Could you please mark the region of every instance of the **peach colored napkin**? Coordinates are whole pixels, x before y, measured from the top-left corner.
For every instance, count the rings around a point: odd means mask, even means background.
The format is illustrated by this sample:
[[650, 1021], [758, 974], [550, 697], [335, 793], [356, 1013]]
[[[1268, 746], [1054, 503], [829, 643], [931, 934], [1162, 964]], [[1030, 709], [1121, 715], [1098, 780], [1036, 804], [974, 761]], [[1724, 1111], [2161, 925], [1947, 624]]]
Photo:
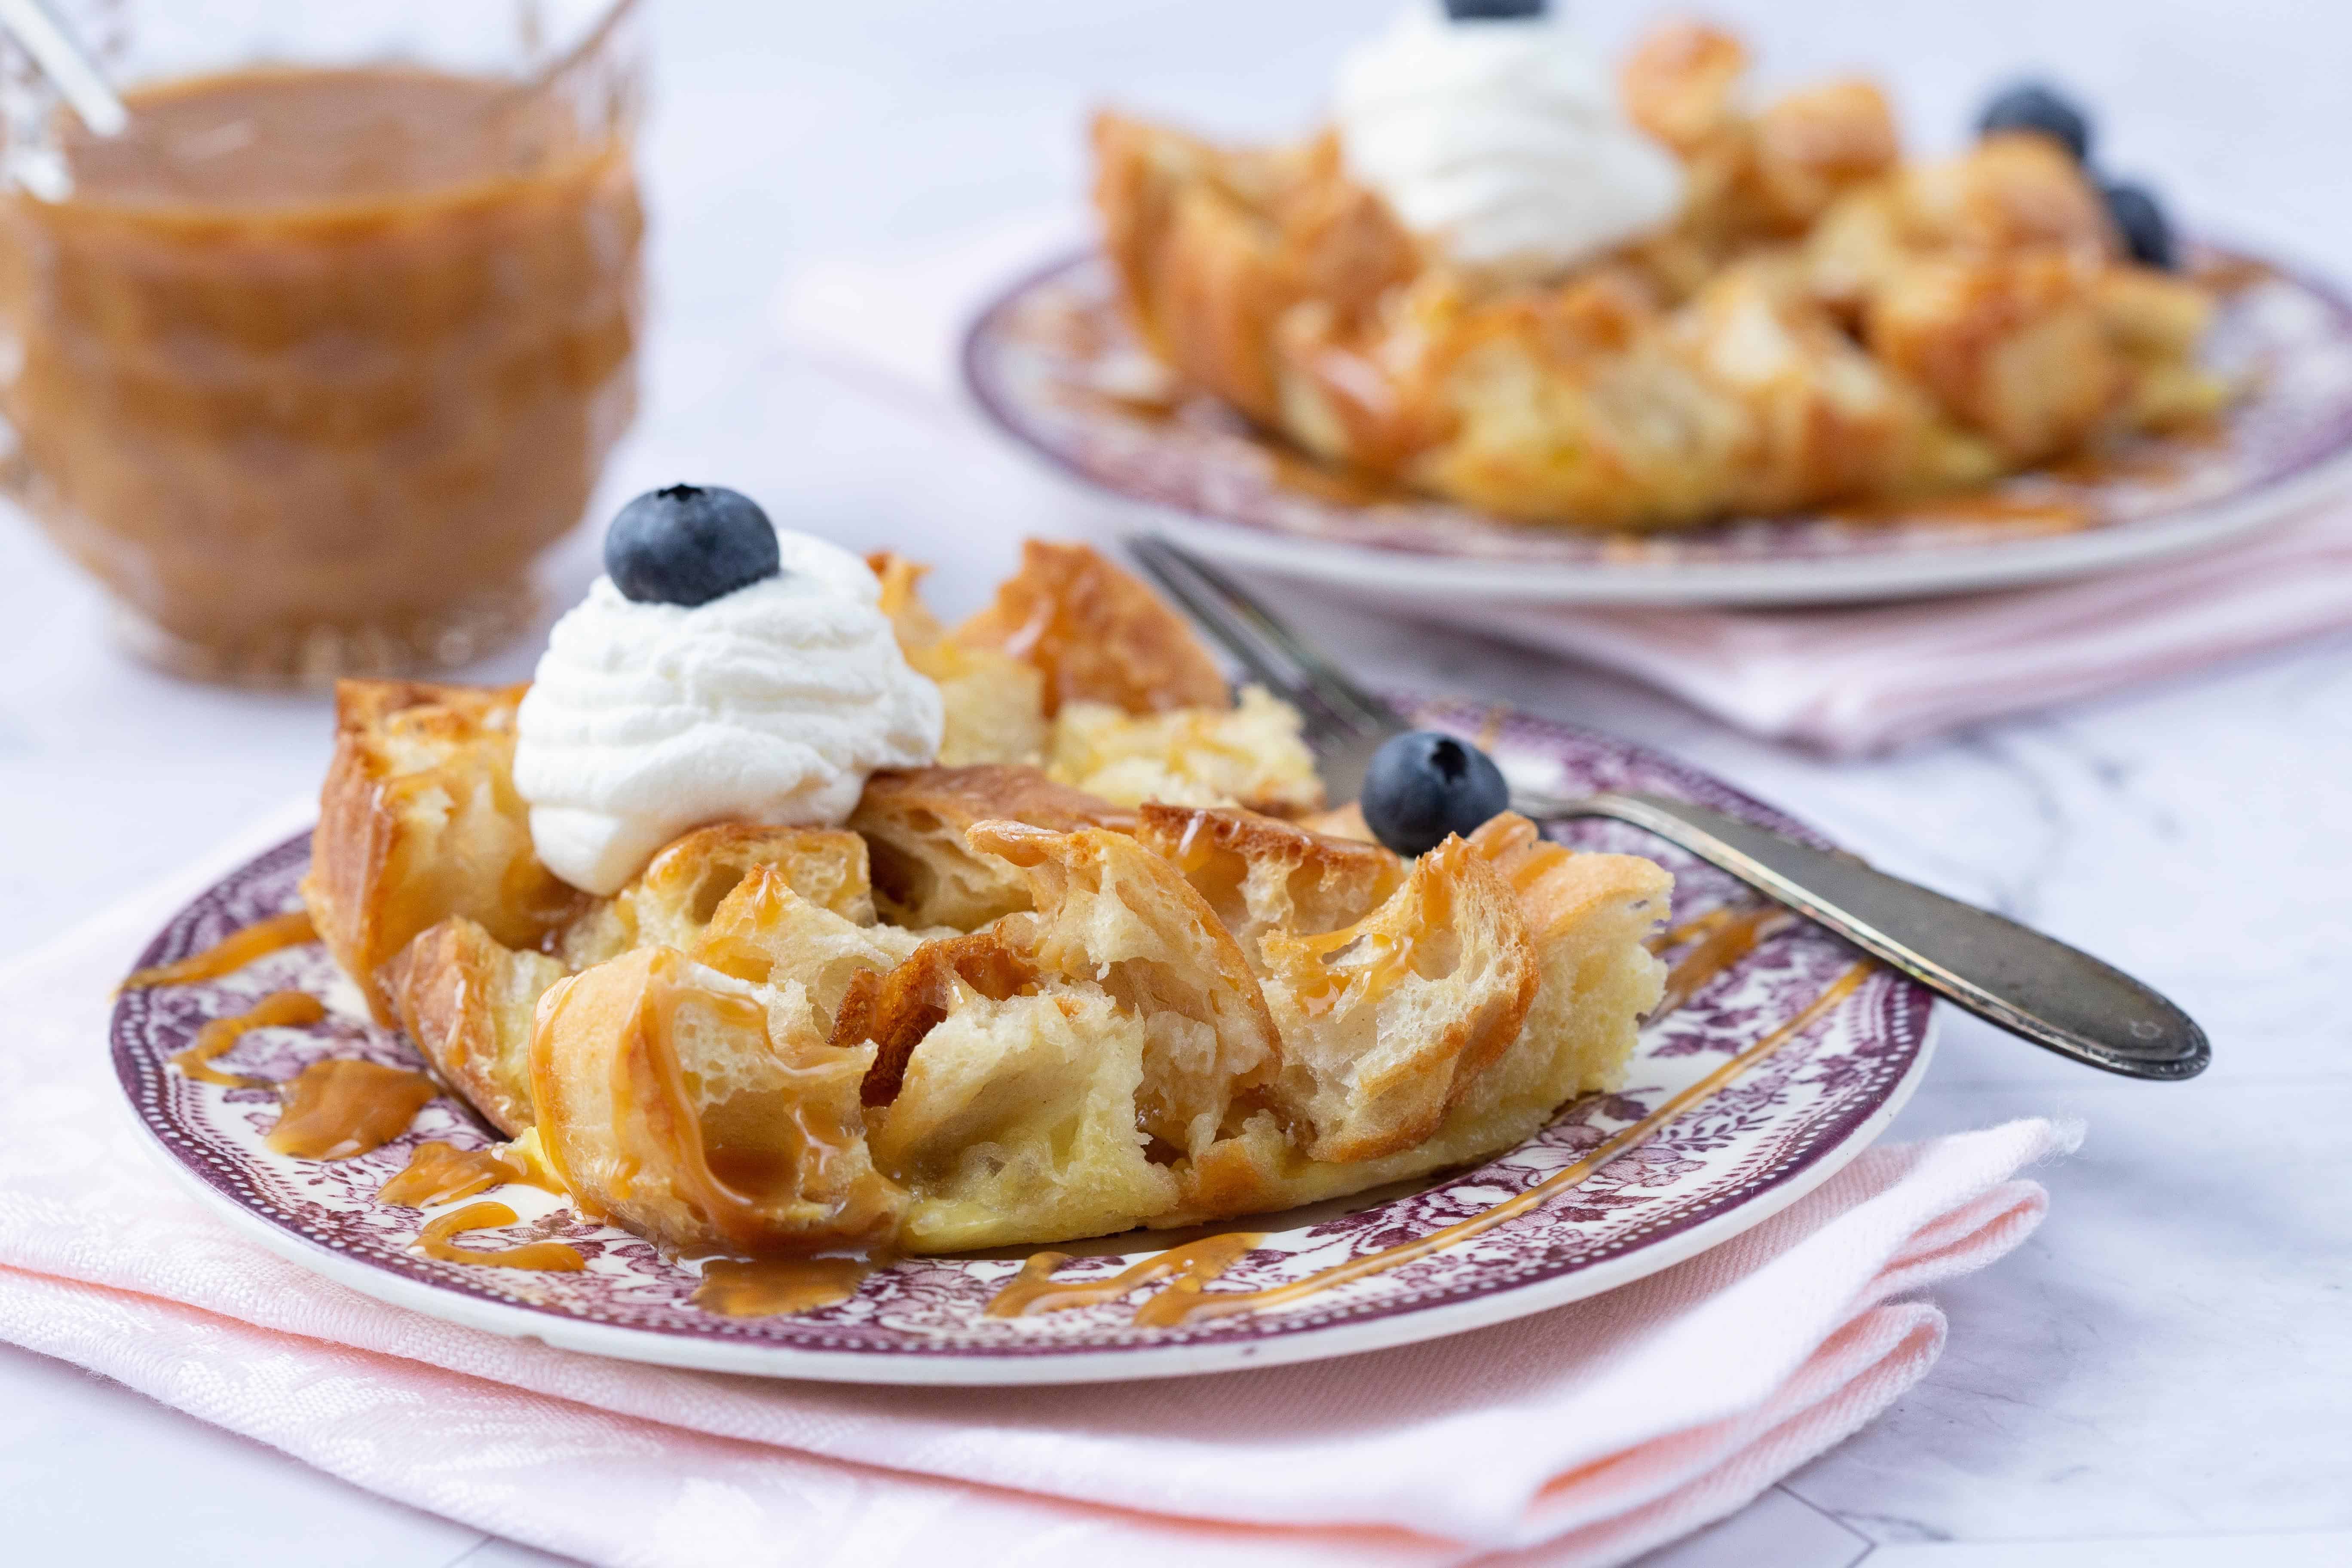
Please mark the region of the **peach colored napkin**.
[[[1845, 756], [1874, 752], [1975, 722], [2121, 689], [2352, 626], [2352, 505], [2338, 505], [2224, 546], [2162, 563], [2030, 587], [1863, 607], [1737, 610], [1521, 605], [1479, 599], [1386, 601], [1384, 611], [1499, 637], [1636, 677], [1746, 731]], [[804, 355], [887, 393], [980, 424], [956, 371], [956, 350], [971, 316], [1011, 280], [1085, 240], [1087, 222], [1076, 213], [1034, 214], [884, 255], [811, 260], [785, 278], [772, 310], [780, 332]]]
[[268, 1252], [184, 1194], [130, 1116], [107, 1063], [108, 989], [168, 913], [226, 867], [299, 826], [308, 813], [295, 807], [189, 870], [0, 971], [0, 1331], [5, 1339], [86, 1366], [383, 1494], [548, 1550], [611, 1564], [929, 1563], [1053, 1561], [1242, 1565], [1614, 1563], [1723, 1515], [1874, 1416], [1928, 1370], [1946, 1336], [1943, 1314], [1911, 1293], [1996, 1259], [2033, 1230], [2047, 1198], [2019, 1169], [2076, 1142], [2080, 1131], [2034, 1120], [1914, 1145], [1878, 1147], [1774, 1219], [1700, 1258], [1595, 1300], [1473, 1334], [1328, 1363], [1195, 1379], [1056, 1389], [892, 1389], [760, 1381], [606, 1361], [453, 1326], [350, 1292]]

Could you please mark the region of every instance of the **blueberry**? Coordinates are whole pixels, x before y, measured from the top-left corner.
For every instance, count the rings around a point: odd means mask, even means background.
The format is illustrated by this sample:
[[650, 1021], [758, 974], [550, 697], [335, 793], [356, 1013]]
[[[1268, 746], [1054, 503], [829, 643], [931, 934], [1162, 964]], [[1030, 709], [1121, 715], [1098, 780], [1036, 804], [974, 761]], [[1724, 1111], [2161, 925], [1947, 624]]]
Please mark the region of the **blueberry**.
[[605, 570], [623, 595], [635, 602], [698, 605], [779, 573], [781, 566], [776, 532], [763, 510], [750, 499], [731, 489], [680, 484], [639, 495], [621, 509], [609, 528], [604, 543]]
[[1547, 0], [1445, 0], [1445, 6], [1449, 18], [1454, 21], [1532, 18], [1544, 16], [1548, 8]]
[[2092, 136], [2090, 122], [2083, 112], [2061, 94], [2041, 82], [2016, 83], [1995, 97], [1983, 110], [1978, 124], [1979, 136], [2000, 132], [2026, 131], [2043, 134], [2063, 145], [2079, 163], [2088, 160]]
[[1486, 752], [1455, 737], [1424, 730], [1393, 737], [1375, 752], [1367, 771], [1360, 803], [1365, 820], [1380, 841], [1401, 855], [1416, 856], [1436, 847], [1451, 834], [1467, 835], [1508, 806], [1508, 789], [1501, 772]]
[[2146, 266], [2169, 270], [2177, 267], [2177, 249], [2171, 226], [2160, 205], [2145, 186], [2122, 182], [2103, 184], [2101, 191], [2109, 215], [2122, 237], [2133, 259]]

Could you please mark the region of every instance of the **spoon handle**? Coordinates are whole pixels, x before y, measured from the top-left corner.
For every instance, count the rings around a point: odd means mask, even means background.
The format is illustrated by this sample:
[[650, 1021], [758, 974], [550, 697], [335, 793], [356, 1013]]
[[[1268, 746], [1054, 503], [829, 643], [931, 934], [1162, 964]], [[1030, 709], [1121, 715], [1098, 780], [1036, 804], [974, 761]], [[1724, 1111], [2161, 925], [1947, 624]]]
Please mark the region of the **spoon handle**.
[[1784, 903], [1981, 1017], [2053, 1051], [2110, 1072], [2156, 1080], [2185, 1080], [2210, 1063], [2210, 1047], [2200, 1026], [2156, 991], [2095, 957], [2003, 917], [1873, 868], [1856, 858], [1808, 846], [1706, 807], [1652, 795], [1613, 792], [1575, 801], [1527, 801], [1530, 816], [1607, 817], [1629, 823], [1665, 838]]
[[90, 57], [39, 0], [0, 0], [0, 29], [15, 39], [31, 58], [91, 132], [103, 138], [119, 135], [128, 123], [128, 111]]

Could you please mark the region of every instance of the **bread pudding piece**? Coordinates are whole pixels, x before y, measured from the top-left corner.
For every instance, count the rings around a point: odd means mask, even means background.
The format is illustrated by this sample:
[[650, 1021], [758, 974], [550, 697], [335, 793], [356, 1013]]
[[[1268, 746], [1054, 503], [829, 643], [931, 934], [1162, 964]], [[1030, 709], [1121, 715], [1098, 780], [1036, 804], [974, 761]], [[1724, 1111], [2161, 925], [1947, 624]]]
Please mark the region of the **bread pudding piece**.
[[915, 1194], [902, 1224], [898, 1245], [911, 1252], [929, 1253], [1115, 1234], [1174, 1209], [1181, 1185], [1172, 1168], [1151, 1158], [1134, 1120], [1149, 1042], [1146, 1020], [1097, 989], [1055, 989], [997, 998], [972, 993], [927, 1032], [908, 1066], [905, 1085], [887, 1109], [869, 1115], [871, 1156]]
[[1059, 832], [1090, 826], [1123, 831], [1133, 823], [1133, 812], [1052, 780], [1035, 768], [1003, 763], [881, 772], [872, 775], [849, 826], [865, 837], [871, 858], [875, 900], [884, 919], [902, 927], [975, 929], [1003, 915], [1030, 907], [1029, 880], [1013, 867], [968, 844], [965, 831], [979, 821], [1008, 820]]
[[1282, 1036], [1281, 1066], [1270, 1097], [1308, 1158], [1333, 1163], [1367, 1160], [1411, 1148], [1427, 1139], [1488, 1068], [1518, 1038], [1539, 980], [1527, 921], [1508, 883], [1458, 837], [1416, 858], [1402, 888], [1361, 921], [1320, 936], [1270, 931], [1261, 942], [1268, 973], [1264, 990]]
[[1031, 540], [1024, 542], [1022, 569], [1000, 585], [994, 602], [956, 629], [956, 642], [998, 650], [1035, 668], [1043, 677], [1043, 711], [1049, 719], [1069, 701], [1097, 701], [1136, 715], [1190, 708], [1224, 709], [1229, 703], [1228, 689], [1213, 658], [1184, 620], [1139, 581], [1086, 545]]
[[[995, 603], [952, 633], [944, 632], [916, 590], [921, 569], [888, 553], [872, 558], [884, 581], [884, 602], [911, 663], [941, 682], [950, 717], [940, 764], [1039, 762], [1061, 783], [1126, 806], [1157, 799], [1200, 805], [1244, 804], [1293, 814], [1320, 805], [1321, 791], [1294, 710], [1263, 691], [1244, 691], [1235, 707], [1212, 657], [1187, 623], [1137, 579], [1085, 545], [1027, 542], [1022, 572], [1001, 586]], [[975, 924], [1001, 910], [955, 919]]]
[[858, 1092], [874, 1051], [836, 1047], [772, 1002], [768, 988], [733, 978], [667, 946], [641, 948], [558, 982], [540, 1003], [530, 1049], [531, 1087], [543, 1153], [584, 1215], [615, 1220], [684, 1255], [792, 1253], [886, 1240], [895, 1233], [906, 1194], [871, 1166]]
[[1025, 954], [1039, 973], [1072, 986], [1096, 986], [1145, 1022], [1144, 1080], [1136, 1099], [1134, 1122], [1139, 1132], [1174, 1152], [1195, 1152], [1218, 1138], [1233, 1108], [1271, 1079], [1277, 1065], [1276, 1032], [1267, 1004], [1238, 943], [1173, 865], [1121, 834], [1088, 828], [1061, 834], [1014, 823], [984, 823], [970, 830], [971, 843], [1023, 868], [1031, 879], [1035, 912], [1008, 917], [1000, 927], [1007, 942]]
[[[1533, 821], [1508, 812], [1482, 826], [1467, 842], [1514, 890], [1529, 930], [1537, 958], [1538, 987], [1529, 1007], [1519, 1059], [1530, 1084], [1568, 1085], [1565, 1097], [1618, 1088], [1636, 1038], [1633, 1021], [1650, 1012], [1661, 996], [1667, 967], [1650, 953], [1644, 940], [1667, 915], [1673, 877], [1654, 862], [1638, 856], [1577, 853], [1545, 838]], [[1491, 1076], [1473, 1095], [1512, 1095], [1510, 1073]]]
[[1049, 774], [1056, 781], [1122, 806], [1154, 801], [1200, 806], [1244, 805], [1260, 812], [1289, 816], [1314, 810], [1323, 805], [1323, 787], [1302, 735], [1298, 711], [1253, 685], [1232, 708], [1191, 708], [1148, 715], [1131, 715], [1103, 702], [1077, 701], [1063, 706], [1054, 723]]
[[997, 648], [953, 637], [921, 600], [917, 584], [927, 569], [886, 551], [867, 558], [882, 583], [881, 608], [891, 618], [899, 646], [910, 666], [940, 686], [944, 709], [944, 731], [937, 763], [945, 767], [991, 763], [1041, 765], [1047, 742], [1044, 675], [1038, 668]]
[[464, 916], [506, 947], [535, 947], [579, 913], [584, 899], [541, 867], [533, 852], [525, 805], [513, 788], [514, 716], [522, 688], [482, 689], [401, 681], [345, 680], [337, 686], [336, 739], [301, 893], [320, 938], [363, 994], [378, 1024], [391, 1024], [396, 1012], [378, 972], [419, 933], [451, 916]]
[[855, 832], [729, 823], [691, 830], [658, 852], [641, 873], [609, 900], [598, 900], [564, 930], [558, 944], [568, 967], [580, 970], [639, 947], [656, 944], [688, 948], [723, 901], [755, 868], [774, 868], [798, 894], [856, 925], [872, 925], [876, 919], [866, 843]]
[[382, 970], [382, 984], [398, 1023], [444, 1080], [509, 1139], [520, 1135], [536, 1121], [530, 1095], [529, 1051], [535, 1007], [541, 996], [567, 973], [562, 962], [542, 952], [508, 948], [470, 918], [454, 916], [423, 931]]
[[917, 932], [855, 921], [795, 889], [789, 865], [755, 861], [692, 934], [687, 947], [644, 945], [556, 982], [540, 1001], [530, 1035], [528, 1090], [548, 1161], [587, 1215], [615, 1219], [676, 1252], [798, 1253], [832, 1246], [887, 1243], [896, 1231], [906, 1195], [871, 1166], [860, 1092], [877, 1053], [862, 1041], [835, 1045], [838, 1018], [860, 979], [894, 970], [923, 944]]
[[1418, 247], [1377, 197], [1352, 184], [1329, 136], [1294, 149], [1237, 152], [1113, 114], [1095, 121], [1096, 202], [1124, 307], [1145, 342], [1184, 378], [1325, 459], [1527, 521], [1617, 530], [1684, 528], [1731, 514], [1905, 498], [1964, 486], [2136, 432], [2163, 429], [2214, 412], [2226, 390], [2195, 363], [2210, 300], [2194, 283], [2126, 262], [2099, 195], [2065, 153], [2037, 136], [1994, 135], [1958, 160], [1904, 165], [1889, 106], [1868, 82], [1835, 81], [1750, 111], [1744, 94], [1747, 51], [1726, 34], [1684, 24], [1654, 34], [1631, 58], [1622, 81], [1630, 116], [1683, 163], [1685, 205], [1673, 224], [1562, 276], [1533, 283], [1456, 267]]
[[1516, 1038], [1464, 1086], [1425, 1140], [1391, 1152], [1337, 1164], [1313, 1160], [1271, 1110], [1252, 1115], [1239, 1131], [1180, 1168], [1183, 1194], [1174, 1212], [1152, 1223], [1172, 1226], [1307, 1204], [1482, 1159], [1527, 1139], [1579, 1094], [1616, 1087], [1635, 1042], [1639, 1020], [1659, 1000], [1666, 970], [1643, 944], [1666, 914], [1672, 878], [1654, 863], [1637, 857], [1578, 854], [1546, 841], [1526, 819], [1506, 815], [1472, 837], [1471, 857], [1483, 860], [1515, 894], [1535, 960], [1536, 989]]
[[1313, 936], [1355, 923], [1388, 899], [1405, 879], [1405, 865], [1395, 854], [1368, 839], [1334, 837], [1249, 811], [1149, 804], [1139, 808], [1137, 840], [1175, 867], [1202, 898], [1261, 977], [1268, 972], [1260, 942], [1270, 934]]

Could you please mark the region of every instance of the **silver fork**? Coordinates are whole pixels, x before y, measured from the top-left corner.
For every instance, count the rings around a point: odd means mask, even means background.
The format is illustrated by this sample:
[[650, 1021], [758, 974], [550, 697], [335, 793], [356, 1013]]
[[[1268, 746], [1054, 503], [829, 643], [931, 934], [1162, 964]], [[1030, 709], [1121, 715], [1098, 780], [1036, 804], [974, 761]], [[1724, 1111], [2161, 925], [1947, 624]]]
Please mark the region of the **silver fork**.
[[[1676, 845], [1809, 918], [1981, 1017], [2053, 1051], [2110, 1072], [2157, 1080], [2181, 1080], [2203, 1071], [2211, 1056], [2206, 1034], [2189, 1016], [2157, 992], [2095, 957], [2005, 918], [1877, 870], [1854, 857], [1806, 845], [1718, 811], [1658, 795], [1619, 791], [1568, 799], [1512, 784], [1512, 807], [1538, 821], [1603, 816], [1633, 825]], [[1133, 556], [1200, 626], [1256, 679], [1303, 713], [1307, 739], [1334, 800], [1355, 798], [1372, 754], [1391, 737], [1415, 728], [1395, 707], [1360, 687], [1219, 569], [1160, 537], [1145, 535], [1128, 542]]]

